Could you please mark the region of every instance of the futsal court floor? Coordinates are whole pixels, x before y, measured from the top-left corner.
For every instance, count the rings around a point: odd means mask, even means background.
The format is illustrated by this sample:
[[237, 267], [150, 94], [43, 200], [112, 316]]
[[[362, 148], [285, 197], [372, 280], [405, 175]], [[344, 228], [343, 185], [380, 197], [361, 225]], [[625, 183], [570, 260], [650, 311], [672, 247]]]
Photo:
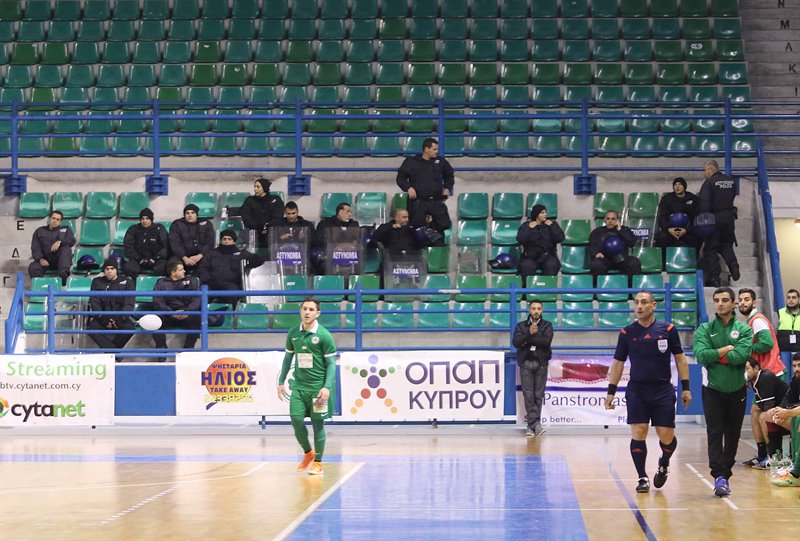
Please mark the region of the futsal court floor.
[[[301, 454], [287, 425], [268, 425], [266, 430], [250, 425], [155, 425], [127, 424], [95, 429], [0, 429], [0, 541], [256, 540], [277, 539], [304, 540], [522, 540], [729, 540], [765, 538], [775, 541], [800, 539], [800, 489], [771, 487], [768, 473], [737, 465], [731, 480], [732, 497], [714, 498], [707, 466], [704, 428], [694, 425], [678, 426], [678, 446], [665, 487], [637, 495], [627, 428], [552, 428], [542, 437], [526, 438], [522, 428], [510, 425], [406, 426], [329, 426], [324, 478], [294, 472]], [[648, 438], [648, 472], [654, 476], [659, 451], [655, 433]], [[740, 462], [755, 454], [752, 440], [744, 435], [737, 458]]]

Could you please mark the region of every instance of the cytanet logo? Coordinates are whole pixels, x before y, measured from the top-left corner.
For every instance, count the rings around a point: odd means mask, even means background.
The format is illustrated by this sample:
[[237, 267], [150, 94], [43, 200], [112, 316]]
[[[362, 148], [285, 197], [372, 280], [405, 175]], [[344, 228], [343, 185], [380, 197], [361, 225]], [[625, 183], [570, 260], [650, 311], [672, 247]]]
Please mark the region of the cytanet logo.
[[81, 401], [74, 404], [40, 404], [37, 402], [33, 404], [17, 404], [9, 405], [7, 400], [0, 398], [0, 418], [4, 417], [8, 414], [18, 417], [23, 417], [23, 422], [28, 422], [30, 417], [85, 417], [85, 404]]

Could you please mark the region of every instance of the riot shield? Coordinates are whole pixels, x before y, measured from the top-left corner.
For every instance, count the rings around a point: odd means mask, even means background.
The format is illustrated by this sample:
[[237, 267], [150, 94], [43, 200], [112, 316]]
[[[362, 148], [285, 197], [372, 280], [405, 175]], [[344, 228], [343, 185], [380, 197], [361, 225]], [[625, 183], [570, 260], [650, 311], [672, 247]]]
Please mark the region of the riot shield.
[[[283, 271], [280, 261], [268, 261], [258, 267], [244, 273], [243, 280], [243, 289], [249, 291], [270, 291], [282, 289], [282, 281]], [[283, 298], [279, 296], [265, 295], [248, 295], [246, 302], [267, 304], [271, 307], [283, 302]]]
[[280, 226], [271, 228], [269, 235], [269, 252], [271, 260], [281, 262], [285, 275], [309, 275], [309, 243], [312, 233], [309, 227]]
[[328, 227], [325, 231], [325, 273], [329, 275], [342, 275], [361, 274], [363, 266], [365, 242], [363, 229], [359, 227]]
[[[383, 288], [388, 289], [422, 289], [425, 285], [425, 278], [428, 274], [428, 266], [427, 261], [422, 255], [422, 250], [417, 250], [410, 252], [391, 252], [383, 249]], [[406, 302], [412, 302], [414, 298], [407, 295], [397, 296], [386, 295], [386, 300]]]

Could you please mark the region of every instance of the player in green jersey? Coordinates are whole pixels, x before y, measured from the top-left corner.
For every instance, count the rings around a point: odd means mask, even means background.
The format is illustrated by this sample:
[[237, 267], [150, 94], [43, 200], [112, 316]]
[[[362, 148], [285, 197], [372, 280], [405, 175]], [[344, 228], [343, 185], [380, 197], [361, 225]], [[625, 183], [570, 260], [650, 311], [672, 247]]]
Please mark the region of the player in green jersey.
[[[306, 471], [310, 475], [324, 475], [321, 462], [326, 440], [324, 419], [331, 417], [329, 401], [335, 381], [336, 346], [330, 332], [317, 322], [320, 313], [319, 302], [312, 297], [306, 297], [300, 307], [301, 325], [291, 328], [288, 333], [285, 347], [286, 351], [279, 379], [278, 394], [282, 401], [289, 397], [290, 409], [290, 417], [296, 438], [304, 453], [303, 461], [297, 467], [298, 472]], [[310, 417], [314, 433], [314, 448], [312, 449], [304, 419]], [[286, 392], [285, 381], [294, 359], [293, 379], [291, 383], [291, 396]]]

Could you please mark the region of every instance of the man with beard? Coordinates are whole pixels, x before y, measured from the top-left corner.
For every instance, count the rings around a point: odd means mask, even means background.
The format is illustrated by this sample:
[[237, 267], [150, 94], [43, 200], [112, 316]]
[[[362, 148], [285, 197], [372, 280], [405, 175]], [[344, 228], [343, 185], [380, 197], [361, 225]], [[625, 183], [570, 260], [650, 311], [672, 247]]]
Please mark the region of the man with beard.
[[[773, 422], [781, 426], [790, 430], [800, 431], [800, 423], [797, 418], [800, 417], [800, 353], [796, 353], [792, 359], [792, 372], [793, 376], [788, 391], [784, 397], [780, 407], [776, 408], [773, 414]], [[800, 487], [800, 445], [795, 450], [793, 464], [792, 468], [784, 474], [770, 480], [773, 485], [784, 487]]]
[[271, 227], [290, 228], [289, 230], [283, 229], [281, 235], [281, 240], [286, 241], [302, 241], [310, 234], [313, 224], [299, 215], [299, 209], [297, 205], [294, 201], [290, 201], [285, 204], [283, 217], [280, 217], [269, 223]]
[[[187, 277], [184, 265], [180, 260], [173, 258], [167, 264], [167, 276], [158, 280], [154, 287], [154, 291], [198, 291], [201, 283], [197, 277]], [[172, 296], [160, 296], [156, 293], [153, 298], [155, 311], [170, 312], [199, 311], [201, 299], [200, 295]], [[165, 326], [187, 329], [200, 329], [200, 314], [188, 314], [176, 313], [178, 314], [160, 316], [164, 322]], [[183, 349], [193, 349], [199, 337], [199, 333], [189, 333], [185, 334]], [[157, 349], [167, 349], [166, 334], [154, 334], [153, 338]], [[164, 358], [156, 359], [163, 362]]]
[[779, 347], [784, 365], [788, 367], [793, 353], [800, 352], [800, 292], [795, 289], [789, 289], [786, 293], [786, 303], [785, 307], [778, 310], [778, 316], [777, 335]]
[[198, 220], [199, 206], [190, 203], [183, 209], [183, 217], [172, 222], [169, 232], [169, 243], [172, 255], [180, 260], [187, 272], [198, 273], [200, 268], [207, 263], [204, 260], [214, 248], [214, 239], [215, 235], [214, 228], [209, 220]]
[[746, 322], [752, 329], [754, 338], [753, 342], [752, 355], [758, 362], [762, 369], [768, 370], [777, 376], [781, 376], [785, 373], [783, 362], [781, 361], [777, 338], [773, 325], [767, 317], [758, 311], [756, 304], [756, 294], [754, 290], [747, 288], [741, 288], [738, 293], [738, 310], [745, 318]]
[[409, 223], [409, 213], [406, 209], [398, 208], [395, 212], [394, 219], [378, 227], [373, 234], [373, 241], [383, 244], [385, 249], [394, 254], [406, 253], [419, 251], [422, 247], [418, 241], [415, 230]]
[[750, 357], [745, 366], [745, 372], [748, 384], [754, 393], [754, 397], [751, 409], [751, 417], [753, 436], [757, 445], [757, 455], [742, 464], [755, 468], [766, 469], [767, 456], [774, 456], [782, 447], [782, 438], [784, 434], [788, 433], [786, 429], [772, 422], [776, 406], [781, 403], [788, 389], [788, 384], [768, 370], [761, 367], [758, 360]]

